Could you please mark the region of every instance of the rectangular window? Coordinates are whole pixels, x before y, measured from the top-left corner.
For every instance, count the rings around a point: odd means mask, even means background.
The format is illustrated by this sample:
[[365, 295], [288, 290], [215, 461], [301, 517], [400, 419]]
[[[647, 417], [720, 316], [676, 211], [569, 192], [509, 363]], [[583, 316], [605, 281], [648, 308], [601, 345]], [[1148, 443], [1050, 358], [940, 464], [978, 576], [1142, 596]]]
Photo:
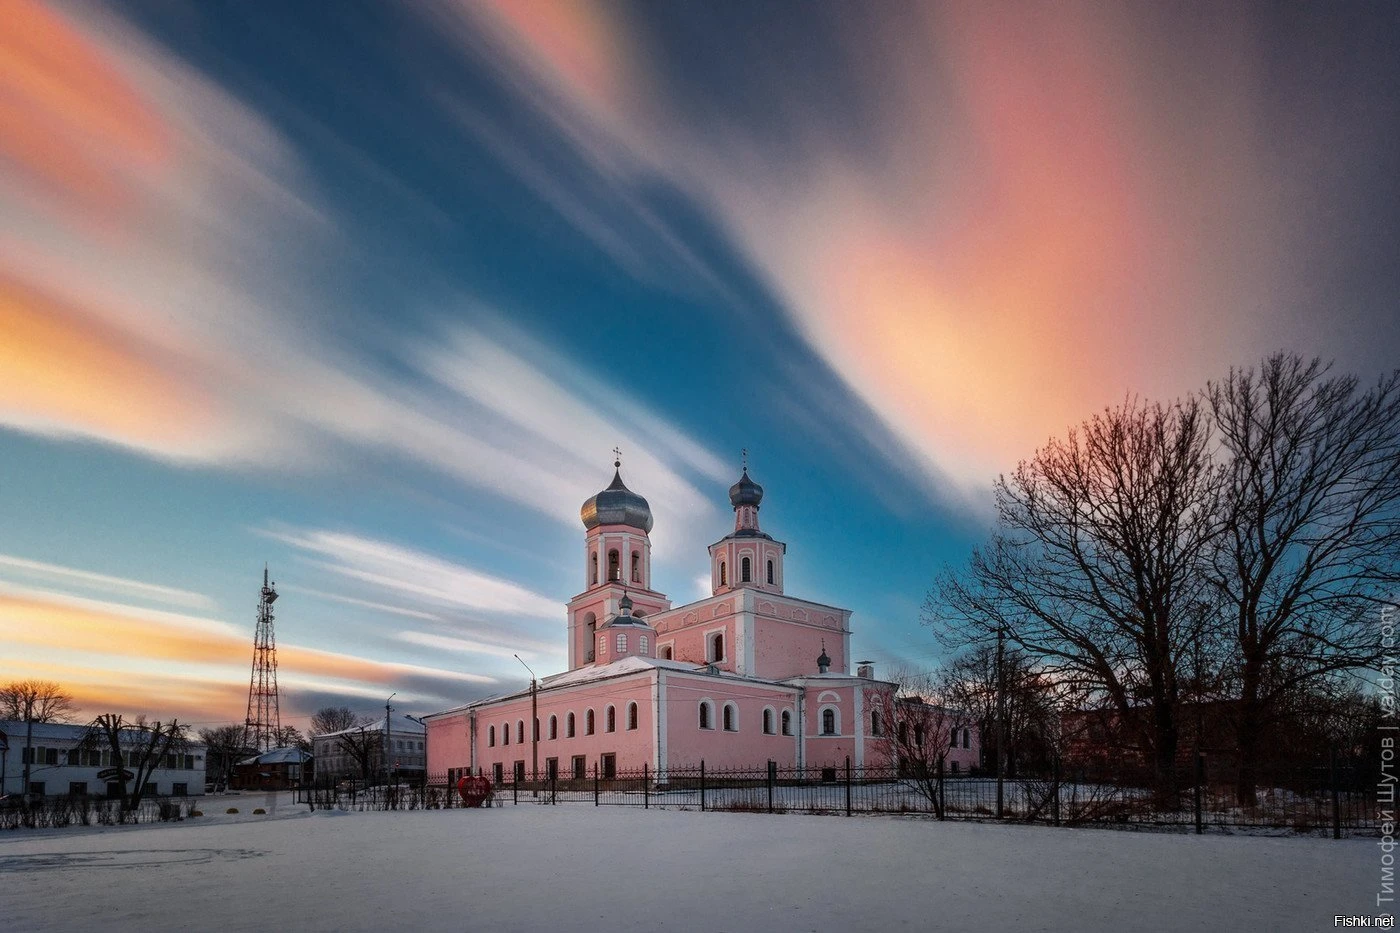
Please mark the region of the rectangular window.
[[87, 782], [69, 782], [69, 796], [86, 796], [88, 792], [87, 789]]
[[557, 779], [558, 773], [558, 758], [546, 758], [546, 775], [549, 780]]
[[191, 755], [184, 755], [183, 770], [195, 770], [195, 756]]
[[503, 765], [500, 761], [493, 764], [493, 783], [499, 785], [503, 783]]
[[45, 752], [44, 763], [48, 765], [58, 765], [58, 748], [45, 748], [44, 751]]
[[517, 760], [514, 764], [514, 779], [517, 783], [525, 781], [526, 775], [525, 762], [522, 760]]
[[586, 757], [582, 755], [577, 755], [572, 758], [573, 774], [574, 779], [581, 780], [586, 777]]
[[158, 794], [156, 782], [146, 782], [143, 786], [143, 795], [154, 795]]
[[172, 795], [174, 796], [183, 797], [188, 795], [188, 787], [187, 783], [174, 783], [172, 786]]
[[601, 756], [602, 778], [610, 780], [616, 778], [616, 758], [615, 754], [609, 753]]
[[80, 765], [81, 757], [81, 752], [78, 748], [67, 749], [65, 756], [67, 766], [76, 767]]

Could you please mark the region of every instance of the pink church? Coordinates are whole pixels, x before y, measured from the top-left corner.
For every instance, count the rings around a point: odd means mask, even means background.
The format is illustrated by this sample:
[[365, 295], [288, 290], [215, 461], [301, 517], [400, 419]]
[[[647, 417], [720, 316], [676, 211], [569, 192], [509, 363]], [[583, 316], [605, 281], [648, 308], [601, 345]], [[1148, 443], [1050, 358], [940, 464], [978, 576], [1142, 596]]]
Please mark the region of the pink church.
[[652, 587], [649, 533], [654, 523], [647, 501], [624, 485], [619, 464], [611, 485], [582, 504], [584, 589], [567, 604], [569, 671], [539, 680], [534, 697], [529, 688], [427, 716], [429, 774], [484, 773], [495, 781], [591, 777], [595, 766], [603, 777], [645, 765], [663, 783], [668, 770], [706, 763], [709, 768], [813, 767], [841, 764], [849, 756], [853, 767], [887, 765], [888, 750], [881, 740], [881, 711], [889, 709], [894, 684], [874, 679], [869, 664], [849, 675], [850, 611], [794, 597], [784, 592], [785, 545], [760, 529], [759, 510], [764, 491], [746, 472], [729, 492], [736, 519], [733, 531], [710, 547], [711, 596], [678, 608]]

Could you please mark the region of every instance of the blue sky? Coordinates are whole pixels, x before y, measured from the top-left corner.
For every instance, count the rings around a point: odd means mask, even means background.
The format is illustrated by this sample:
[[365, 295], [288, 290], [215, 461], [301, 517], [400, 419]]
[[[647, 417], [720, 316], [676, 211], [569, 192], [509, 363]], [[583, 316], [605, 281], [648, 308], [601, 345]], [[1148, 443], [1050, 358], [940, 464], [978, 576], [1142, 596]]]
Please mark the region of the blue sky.
[[1028, 5], [1022, 8], [882, 7], [858, 18], [839, 5], [595, 5], [583, 2], [341, 6], [148, 3], [46, 6], [24, 0], [1, 47], [17, 65], [0, 83], [17, 104], [0, 125], [0, 318], [9, 348], [0, 352], [0, 631], [11, 645], [0, 676], [45, 676], [68, 684], [92, 713], [110, 707], [213, 722], [241, 720], [262, 562], [277, 581], [285, 716], [294, 720], [330, 700], [369, 710], [392, 690], [415, 713], [519, 684], [516, 650], [541, 674], [563, 666], [563, 602], [583, 586], [579, 504], [611, 479], [611, 448], [622, 447], [625, 479], [653, 504], [656, 584], [679, 604], [701, 595], [707, 544], [726, 533], [741, 447], [766, 491], [763, 527], [789, 544], [788, 592], [854, 609], [855, 655], [925, 669], [939, 654], [917, 617], [935, 569], [961, 559], [989, 522], [990, 482], [1050, 436], [1129, 393], [1171, 398], [1280, 347], [1324, 355], [1369, 378], [1395, 362], [1400, 330], [1394, 310], [1400, 81], [1395, 9], [1361, 4], [1340, 12]]

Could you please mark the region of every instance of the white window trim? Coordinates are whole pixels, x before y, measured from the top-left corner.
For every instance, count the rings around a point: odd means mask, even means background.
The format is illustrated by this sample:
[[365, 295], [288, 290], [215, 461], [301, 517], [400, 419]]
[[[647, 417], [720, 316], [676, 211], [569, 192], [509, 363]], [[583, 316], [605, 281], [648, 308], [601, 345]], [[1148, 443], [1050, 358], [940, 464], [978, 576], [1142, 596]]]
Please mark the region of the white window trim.
[[713, 635], [717, 634], [726, 635], [726, 626], [720, 626], [703, 631], [704, 646], [703, 647], [706, 663], [722, 663], [727, 660], [733, 646], [728, 643], [730, 639], [725, 638], [725, 646], [726, 654], [724, 658], [718, 659], [711, 657], [711, 644]]
[[733, 728], [725, 728], [722, 717], [720, 724], [721, 731], [736, 733], [740, 731], [739, 716], [739, 708], [737, 703], [733, 701], [725, 701], [721, 708], [721, 716], [726, 711], [732, 710], [732, 715], [730, 718], [733, 724]]
[[[696, 718], [697, 728], [702, 731], [715, 731], [719, 728], [716, 722], [716, 705], [714, 700], [708, 697], [704, 697], [698, 701], [696, 712], [697, 720]], [[709, 709], [708, 726], [700, 725], [700, 709], [707, 706]]]
[[[820, 737], [842, 737], [842, 726], [839, 706], [829, 703], [820, 705], [818, 712], [816, 733]], [[834, 715], [835, 732], [829, 733], [823, 729], [826, 710], [831, 710]]]
[[656, 658], [663, 658], [663, 652], [670, 648], [671, 655], [671, 659], [674, 659], [674, 639], [663, 642], [658, 641], [656, 648]]

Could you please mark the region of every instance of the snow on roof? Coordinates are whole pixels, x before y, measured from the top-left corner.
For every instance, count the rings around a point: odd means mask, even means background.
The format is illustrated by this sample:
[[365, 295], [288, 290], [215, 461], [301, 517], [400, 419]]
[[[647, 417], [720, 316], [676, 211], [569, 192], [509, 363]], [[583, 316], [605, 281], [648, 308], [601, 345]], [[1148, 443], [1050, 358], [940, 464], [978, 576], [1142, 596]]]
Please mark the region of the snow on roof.
[[[313, 738], [320, 738], [351, 734], [357, 734], [361, 732], [383, 732], [385, 728], [385, 717], [381, 717], [363, 724], [334, 732], [314, 734]], [[426, 727], [420, 722], [401, 714], [393, 718], [391, 732], [397, 734], [422, 734], [426, 732]]]
[[250, 757], [237, 763], [241, 765], [257, 764], [261, 765], [280, 764], [300, 764], [312, 758], [311, 754], [294, 746], [290, 746], [271, 750], [258, 756]]
[[[37, 744], [41, 740], [70, 741], [76, 743], [82, 740], [90, 732], [90, 723], [45, 723], [33, 722], [32, 727], [32, 740]], [[10, 748], [20, 748], [25, 740], [27, 724], [22, 720], [0, 720], [0, 733], [7, 735]], [[205, 746], [191, 733], [188, 737], [185, 746], [186, 750], [202, 750]], [[129, 729], [136, 729], [136, 723], [132, 721], [125, 724]]]

